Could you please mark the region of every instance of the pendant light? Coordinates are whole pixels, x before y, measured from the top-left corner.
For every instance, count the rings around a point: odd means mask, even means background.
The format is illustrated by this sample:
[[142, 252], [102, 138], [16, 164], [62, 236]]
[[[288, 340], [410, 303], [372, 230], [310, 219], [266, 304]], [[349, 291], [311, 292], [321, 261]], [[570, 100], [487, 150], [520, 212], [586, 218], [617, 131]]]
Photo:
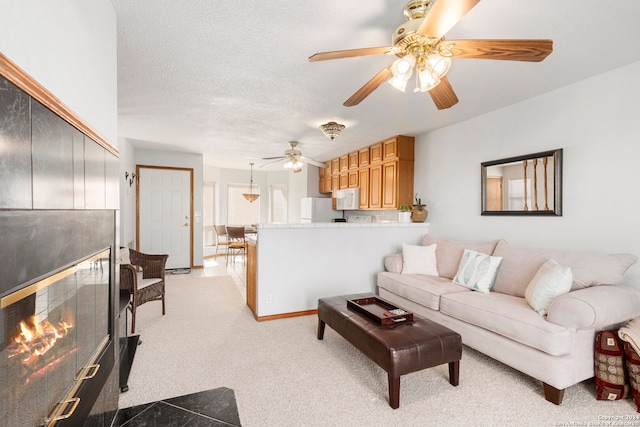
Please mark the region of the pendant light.
[[259, 195], [259, 194], [253, 192], [253, 185], [252, 168], [254, 164], [255, 163], [250, 163], [251, 170], [250, 187], [250, 192], [248, 193], [243, 193], [243, 197], [250, 202], [253, 202], [258, 199]]

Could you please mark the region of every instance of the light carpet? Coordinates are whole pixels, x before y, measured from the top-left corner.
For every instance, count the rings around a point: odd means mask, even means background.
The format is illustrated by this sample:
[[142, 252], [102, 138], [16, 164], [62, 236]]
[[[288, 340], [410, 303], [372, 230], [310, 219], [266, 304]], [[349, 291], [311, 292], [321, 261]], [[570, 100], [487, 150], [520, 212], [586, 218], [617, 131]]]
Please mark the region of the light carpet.
[[463, 348], [459, 386], [453, 388], [448, 381], [448, 366], [444, 365], [403, 376], [401, 380], [400, 408], [394, 411], [388, 404], [387, 374], [328, 327], [323, 341], [317, 340], [317, 315], [261, 322], [257, 323], [230, 276], [197, 278], [167, 279], [167, 314], [162, 317], [159, 303], [148, 303], [138, 308], [137, 330], [143, 343], [138, 347], [129, 381], [130, 390], [119, 397], [121, 408], [220, 387], [228, 387], [235, 391], [242, 426], [377, 426], [404, 425], [408, 426], [511, 425], [525, 426], [606, 425], [607, 419], [627, 423], [607, 425], [640, 425], [640, 418], [632, 399], [611, 402], [595, 400], [595, 382], [589, 380], [568, 389], [560, 407], [543, 400], [541, 383], [467, 347]]

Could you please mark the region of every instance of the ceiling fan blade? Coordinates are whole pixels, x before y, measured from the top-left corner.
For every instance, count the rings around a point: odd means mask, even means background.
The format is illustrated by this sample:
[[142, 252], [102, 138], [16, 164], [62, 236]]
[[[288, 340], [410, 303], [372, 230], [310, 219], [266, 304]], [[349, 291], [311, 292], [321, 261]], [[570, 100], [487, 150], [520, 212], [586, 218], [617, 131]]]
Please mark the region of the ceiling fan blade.
[[263, 158], [263, 160], [276, 159], [277, 159], [259, 166], [261, 168], [268, 165], [279, 162], [280, 161], [284, 160], [284, 157], [276, 157], [278, 158], [273, 157], [271, 158]]
[[390, 64], [377, 74], [356, 92], [346, 101], [344, 102], [343, 106], [349, 107], [357, 105], [382, 84], [392, 76], [391, 68], [392, 64]]
[[315, 160], [308, 157], [302, 156], [300, 158], [303, 162], [311, 164], [321, 168], [328, 168], [329, 166], [327, 164], [319, 162]]
[[417, 33], [438, 39], [442, 38], [460, 19], [476, 5], [481, 0], [437, 0], [418, 29]]
[[449, 108], [458, 103], [458, 99], [453, 89], [446, 76], [441, 78], [441, 82], [434, 88], [429, 91], [430, 94], [438, 110], [441, 110]]
[[316, 53], [308, 58], [310, 62], [329, 60], [353, 57], [373, 55], [386, 54], [395, 52], [398, 49], [390, 45], [385, 47], [377, 47], [354, 49], [334, 51]]
[[533, 39], [531, 40], [447, 40], [456, 44], [451, 50], [454, 58], [470, 58], [485, 59], [539, 62], [546, 58], [553, 50], [553, 40], [539, 40]]

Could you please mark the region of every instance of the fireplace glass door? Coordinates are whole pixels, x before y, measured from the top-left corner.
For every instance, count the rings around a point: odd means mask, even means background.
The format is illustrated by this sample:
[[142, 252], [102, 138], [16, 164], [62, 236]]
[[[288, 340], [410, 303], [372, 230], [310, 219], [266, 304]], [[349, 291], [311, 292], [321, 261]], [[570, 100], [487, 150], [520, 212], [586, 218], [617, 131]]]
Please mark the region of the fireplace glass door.
[[110, 290], [110, 249], [106, 249], [51, 274], [1, 298], [0, 303], [0, 381], [2, 385], [0, 393], [0, 413], [3, 417], [2, 425], [13, 426], [29, 426], [54, 425], [56, 417], [65, 418], [71, 414], [80, 401], [72, 395], [83, 379], [93, 377], [100, 368], [94, 363], [99, 353], [107, 344], [110, 338], [109, 304]]

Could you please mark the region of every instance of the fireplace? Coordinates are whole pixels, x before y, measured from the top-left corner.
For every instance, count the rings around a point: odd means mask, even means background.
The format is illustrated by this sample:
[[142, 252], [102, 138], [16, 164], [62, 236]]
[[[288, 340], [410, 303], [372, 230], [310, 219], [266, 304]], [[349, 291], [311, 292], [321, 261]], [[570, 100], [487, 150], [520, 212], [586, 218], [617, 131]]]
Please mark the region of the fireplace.
[[85, 418], [94, 402], [87, 406], [83, 400], [96, 400], [90, 395], [99, 393], [113, 365], [113, 351], [108, 351], [112, 343], [111, 337], [110, 288], [111, 256], [109, 247], [28, 284], [0, 299], [0, 370], [3, 386], [0, 392], [0, 411], [3, 415], [3, 423], [9, 426], [72, 425]]
[[118, 241], [119, 171], [118, 150], [85, 121], [72, 111], [50, 92], [0, 53], [0, 151], [3, 157], [0, 172], [0, 355], [0, 425], [5, 426], [63, 425], [108, 426], [116, 415], [118, 400], [118, 367], [115, 361], [119, 343], [115, 298], [119, 271], [113, 260]]

